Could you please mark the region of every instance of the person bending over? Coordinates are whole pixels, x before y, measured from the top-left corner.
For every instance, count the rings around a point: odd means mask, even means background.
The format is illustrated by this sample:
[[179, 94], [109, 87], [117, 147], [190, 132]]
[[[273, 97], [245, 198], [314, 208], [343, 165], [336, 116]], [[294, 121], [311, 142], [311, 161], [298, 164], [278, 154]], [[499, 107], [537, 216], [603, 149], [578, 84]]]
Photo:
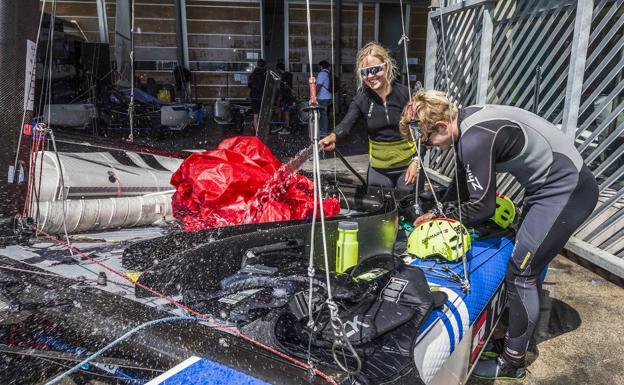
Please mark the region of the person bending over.
[[[416, 148], [413, 141], [404, 139], [399, 131], [399, 123], [402, 112], [409, 100], [409, 88], [394, 82], [397, 74], [395, 63], [385, 48], [376, 42], [370, 42], [359, 51], [356, 58], [358, 86], [358, 92], [352, 101], [344, 118], [335, 128], [335, 130], [319, 142], [325, 151], [334, 151], [337, 140], [346, 138], [354, 126], [361, 118], [365, 119], [369, 140], [369, 165], [367, 178], [369, 186], [390, 187], [405, 193], [412, 192], [419, 168], [418, 162], [415, 158]], [[421, 189], [424, 179], [420, 178]]]
[[[528, 111], [515, 107], [499, 105], [478, 105], [457, 109], [441, 91], [419, 91], [413, 95], [411, 108], [406, 108], [406, 114], [412, 111], [426, 146], [447, 149], [454, 143], [457, 158], [460, 195], [465, 197], [456, 210], [446, 213], [447, 217], [458, 219], [460, 209], [464, 224], [471, 225], [487, 220], [495, 212], [496, 172], [510, 172], [525, 189], [523, 216], [506, 273], [509, 313], [509, 323], [503, 352], [496, 360], [480, 361], [472, 373], [481, 378], [523, 378], [526, 373], [525, 355], [538, 319], [540, 298], [538, 289], [541, 272], [563, 247], [574, 232], [592, 212], [598, 200], [598, 187], [595, 179], [571, 141], [550, 122]], [[415, 226], [432, 219], [439, 214], [431, 212], [416, 218]]]

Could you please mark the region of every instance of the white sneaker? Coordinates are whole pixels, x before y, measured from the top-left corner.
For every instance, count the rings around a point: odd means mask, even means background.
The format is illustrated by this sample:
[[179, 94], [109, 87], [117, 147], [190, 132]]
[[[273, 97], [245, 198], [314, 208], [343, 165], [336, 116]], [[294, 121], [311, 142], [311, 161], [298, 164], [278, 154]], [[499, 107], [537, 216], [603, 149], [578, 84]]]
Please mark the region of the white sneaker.
[[290, 135], [291, 133], [290, 131], [286, 129], [283, 129], [279, 131], [278, 134], [283, 135]]

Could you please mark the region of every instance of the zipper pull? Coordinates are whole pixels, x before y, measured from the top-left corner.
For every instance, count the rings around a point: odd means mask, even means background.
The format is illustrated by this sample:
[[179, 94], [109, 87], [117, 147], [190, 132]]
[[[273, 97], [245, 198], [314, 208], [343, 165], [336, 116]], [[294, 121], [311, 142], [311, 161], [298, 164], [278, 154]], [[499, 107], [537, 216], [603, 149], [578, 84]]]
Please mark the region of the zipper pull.
[[384, 101], [384, 108], [387, 122], [388, 126], [390, 124], [389, 120], [389, 116], [387, 108], [387, 103], [388, 102]]

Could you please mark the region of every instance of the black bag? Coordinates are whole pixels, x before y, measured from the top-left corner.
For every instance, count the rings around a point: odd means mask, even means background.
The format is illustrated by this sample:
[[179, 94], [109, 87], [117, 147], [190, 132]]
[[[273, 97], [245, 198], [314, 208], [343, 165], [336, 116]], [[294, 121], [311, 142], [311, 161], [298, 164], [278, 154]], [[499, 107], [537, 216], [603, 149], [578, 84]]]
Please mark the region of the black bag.
[[[419, 319], [418, 325], [422, 324], [434, 306], [434, 300], [423, 272], [420, 268], [410, 265], [400, 264], [375, 295], [371, 295], [347, 312], [343, 312], [340, 316], [347, 337], [353, 346], [361, 346], [413, 319]], [[330, 327], [322, 332], [325, 339], [332, 338], [328, 333], [333, 333]]]

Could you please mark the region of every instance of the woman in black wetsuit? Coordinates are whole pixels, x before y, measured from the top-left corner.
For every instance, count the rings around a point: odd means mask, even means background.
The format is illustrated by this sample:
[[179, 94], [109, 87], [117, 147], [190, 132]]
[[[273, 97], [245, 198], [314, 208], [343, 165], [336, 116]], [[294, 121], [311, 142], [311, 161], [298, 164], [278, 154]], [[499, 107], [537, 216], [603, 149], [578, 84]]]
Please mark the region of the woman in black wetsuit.
[[[516, 107], [493, 105], [471, 106], [459, 110], [451, 104], [444, 93], [437, 91], [420, 91], [413, 96], [412, 103], [405, 113], [414, 115], [404, 118], [404, 122], [413, 119], [418, 123], [423, 141], [427, 147], [449, 148], [452, 140], [457, 153], [461, 216], [464, 224], [469, 225], [484, 221], [491, 217], [495, 210], [496, 172], [510, 172], [525, 189], [523, 217], [507, 269], [506, 279], [509, 308], [509, 324], [502, 353], [496, 360], [480, 361], [472, 373], [481, 378], [523, 378], [526, 372], [525, 354], [539, 316], [539, 282], [541, 272], [563, 247], [574, 232], [592, 212], [598, 200], [598, 187], [595, 179], [571, 141], [550, 122], [532, 113]], [[415, 226], [441, 214], [430, 212], [416, 219]], [[446, 217], [459, 219], [459, 210], [446, 213]], [[446, 195], [452, 199], [457, 197], [457, 190]], [[402, 124], [401, 131], [407, 136], [407, 124]]]
[[365, 118], [369, 139], [369, 151], [370, 163], [368, 171], [368, 185], [394, 188], [399, 191], [407, 193], [412, 192], [419, 168], [418, 163], [414, 158], [416, 151], [413, 142], [402, 138], [398, 126], [402, 111], [409, 100], [409, 89], [405, 86], [394, 82], [396, 74], [396, 67], [387, 50], [378, 43], [372, 42], [364, 46], [358, 53], [356, 61], [359, 90], [351, 103], [344, 119], [335, 127], [334, 131], [319, 142], [325, 151], [333, 151], [337, 140], [345, 138], [361, 117]]

